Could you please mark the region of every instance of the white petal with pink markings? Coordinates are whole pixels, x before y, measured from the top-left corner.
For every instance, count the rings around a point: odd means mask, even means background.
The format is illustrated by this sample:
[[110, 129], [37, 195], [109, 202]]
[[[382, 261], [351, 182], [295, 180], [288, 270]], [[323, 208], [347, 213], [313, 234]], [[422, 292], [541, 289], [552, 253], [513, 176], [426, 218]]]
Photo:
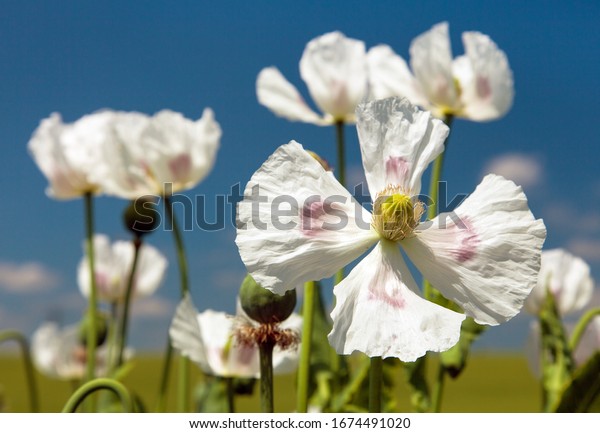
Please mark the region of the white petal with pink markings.
[[445, 351], [455, 345], [459, 339], [461, 324], [465, 316], [423, 299], [418, 294], [418, 289], [403, 260], [397, 245], [388, 241], [381, 241], [352, 271], [334, 290], [336, 298], [336, 306], [332, 313], [334, 325], [329, 337], [330, 344], [341, 354], [350, 354], [357, 350], [369, 356], [396, 357], [407, 362], [413, 361], [422, 356], [428, 351]]

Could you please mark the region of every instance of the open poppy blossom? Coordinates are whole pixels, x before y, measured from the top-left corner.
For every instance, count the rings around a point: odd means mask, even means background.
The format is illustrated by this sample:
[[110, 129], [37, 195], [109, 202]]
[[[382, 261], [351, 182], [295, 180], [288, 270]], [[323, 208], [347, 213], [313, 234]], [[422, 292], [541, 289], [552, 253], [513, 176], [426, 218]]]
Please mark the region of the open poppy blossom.
[[375, 246], [334, 290], [336, 306], [332, 313], [334, 325], [328, 339], [338, 353], [349, 354], [357, 350], [370, 356], [395, 357], [411, 362], [429, 351], [444, 351], [456, 344], [465, 315], [449, 310], [422, 298], [404, 260], [400, 247], [419, 270], [442, 294], [453, 301], [480, 324], [498, 325], [517, 314], [537, 280], [542, 245], [546, 234], [544, 223], [533, 217], [521, 188], [500, 176], [488, 175], [468, 198], [451, 213], [444, 213], [429, 221], [421, 221], [425, 206], [419, 199], [422, 175], [426, 168], [443, 150], [449, 128], [429, 113], [416, 108], [406, 99], [392, 98], [359, 105], [356, 116], [364, 169], [373, 203], [373, 214], [361, 207], [344, 187], [295, 141], [279, 147], [253, 176], [238, 207], [239, 223], [236, 240], [242, 260], [256, 281], [279, 295], [305, 281], [325, 279]]
[[503, 116], [511, 107], [514, 95], [512, 72], [505, 54], [488, 36], [477, 32], [464, 32], [462, 36], [466, 54], [452, 59], [448, 23], [443, 22], [414, 39], [410, 47], [410, 61], [412, 74], [404, 60], [387, 45], [381, 45], [371, 48], [368, 53], [369, 74], [372, 96], [377, 99], [395, 96], [405, 96], [413, 103], [431, 111], [439, 118], [449, 115], [480, 121], [492, 120]]
[[[225, 313], [209, 310], [199, 313], [194, 306], [190, 296], [186, 295], [177, 308], [169, 332], [172, 344], [178, 350], [198, 365], [204, 373], [216, 376], [225, 377], [256, 378], [260, 376], [259, 352], [257, 346], [251, 346], [239, 343], [235, 336], [236, 327], [251, 320], [240, 311], [237, 316], [232, 316]], [[273, 353], [273, 366], [275, 374], [284, 374], [292, 372], [297, 368], [300, 346], [296, 346], [283, 350], [276, 346]], [[292, 314], [288, 319], [281, 323], [281, 328], [290, 328], [299, 333], [302, 326], [302, 318], [296, 314]]]
[[324, 114], [320, 115], [310, 108], [295, 87], [274, 67], [265, 68], [259, 73], [256, 84], [256, 91], [259, 102], [277, 115], [293, 121], [299, 121], [321, 125], [326, 125], [338, 122], [353, 123], [356, 106], [366, 95], [368, 90], [367, 67], [367, 56], [364, 42], [349, 38], [339, 32], [331, 32], [311, 40], [307, 45], [300, 61], [300, 72], [315, 103]]

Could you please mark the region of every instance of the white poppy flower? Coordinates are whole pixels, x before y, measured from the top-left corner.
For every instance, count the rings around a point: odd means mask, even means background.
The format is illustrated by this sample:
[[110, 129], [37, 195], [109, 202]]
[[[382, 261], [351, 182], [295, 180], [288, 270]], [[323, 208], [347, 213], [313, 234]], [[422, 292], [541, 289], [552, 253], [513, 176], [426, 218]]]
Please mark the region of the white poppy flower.
[[594, 284], [590, 274], [590, 268], [581, 258], [577, 257], [562, 249], [553, 249], [542, 252], [541, 266], [537, 283], [526, 301], [525, 306], [528, 311], [533, 314], [539, 314], [545, 302], [547, 290], [553, 295], [558, 311], [561, 316], [580, 310], [588, 304], [592, 296]]
[[[95, 274], [98, 300], [112, 303], [122, 301], [125, 296], [134, 256], [134, 248], [131, 242], [125, 241], [117, 241], [111, 244], [109, 238], [104, 235], [96, 234], [94, 238]], [[143, 244], [140, 249], [133, 286], [133, 296], [140, 297], [152, 295], [158, 288], [163, 280], [167, 266], [167, 261], [164, 255], [155, 248], [147, 244]], [[89, 261], [86, 254], [80, 261], [78, 272], [78, 282], [80, 290], [85, 297], [89, 297], [90, 289]]]
[[277, 68], [269, 67], [262, 70], [257, 77], [256, 89], [259, 102], [277, 115], [291, 120], [323, 125], [339, 122], [355, 122], [354, 113], [357, 105], [366, 96], [368, 89], [366, 49], [362, 41], [348, 38], [340, 32], [331, 32], [311, 40], [307, 45], [300, 61], [300, 72], [315, 103], [324, 114], [320, 116], [308, 106], [296, 88], [286, 80]]
[[[259, 378], [260, 374], [259, 356], [257, 346], [249, 347], [236, 343], [233, 333], [237, 322], [249, 320], [245, 317], [227, 315], [226, 313], [209, 310], [199, 313], [194, 306], [188, 294], [179, 304], [169, 331], [172, 345], [184, 355], [200, 366], [203, 372], [214, 376], [227, 377]], [[273, 354], [273, 366], [275, 374], [284, 374], [292, 372], [297, 368], [299, 353], [299, 347], [282, 350], [275, 346]], [[292, 314], [289, 318], [280, 324], [281, 329], [291, 329], [300, 333], [302, 325], [302, 319], [296, 314]]]
[[56, 113], [43, 120], [33, 134], [29, 142], [29, 150], [37, 165], [50, 182], [47, 191], [49, 196], [59, 199], [70, 199], [80, 197], [86, 193], [100, 193], [100, 187], [98, 182], [92, 180], [91, 175], [93, 168], [100, 164], [100, 150], [109, 139], [114, 113], [109, 111], [105, 111], [85, 116], [71, 124], [63, 123], [60, 115]]
[[192, 188], [205, 178], [213, 167], [221, 136], [220, 125], [215, 121], [213, 111], [207, 108], [199, 120], [193, 121], [178, 113], [168, 110], [161, 111], [153, 116], [132, 112], [119, 112], [113, 127], [112, 141], [102, 149], [105, 163], [97, 166], [92, 175], [103, 187], [106, 193], [128, 199], [135, 199], [142, 196], [170, 194]]
[[[38, 370], [49, 377], [64, 380], [75, 380], [84, 378], [86, 367], [86, 349], [79, 339], [79, 325], [75, 324], [61, 328], [54, 322], [45, 322], [36, 330], [32, 336], [31, 350], [33, 362]], [[103, 345], [96, 350], [96, 376], [104, 376], [108, 370], [108, 352], [107, 347]], [[132, 350], [127, 348], [125, 353], [127, 358], [132, 357]]]
[[477, 121], [493, 120], [502, 116], [510, 109], [514, 97], [513, 78], [506, 56], [487, 35], [476, 32], [464, 32], [462, 36], [465, 49], [465, 54], [453, 60], [448, 30], [448, 23], [443, 22], [414, 39], [410, 47], [412, 74], [405, 61], [388, 46], [382, 45], [370, 49], [368, 54], [369, 74], [372, 96], [377, 99], [393, 96], [405, 96], [412, 102], [433, 112], [436, 117], [451, 115]]
[[329, 340], [338, 353], [349, 354], [358, 350], [370, 356], [395, 357], [411, 362], [429, 351], [446, 351], [458, 341], [463, 315], [424, 300], [404, 261], [399, 245], [428, 281], [480, 324], [496, 325], [509, 319], [519, 312], [525, 299], [536, 282], [542, 245], [546, 233], [543, 221], [534, 219], [521, 188], [500, 176], [488, 175], [470, 196], [452, 213], [441, 214], [432, 221], [419, 222], [424, 209], [418, 199], [422, 175], [426, 168], [443, 150], [448, 128], [439, 120], [413, 106], [405, 99], [392, 98], [358, 105], [357, 124], [366, 178], [373, 202], [374, 214], [361, 207], [344, 187], [294, 141], [277, 149], [250, 180], [238, 209], [239, 223], [236, 240], [242, 260], [259, 285], [281, 294], [303, 282], [329, 277], [375, 245], [373, 249], [334, 290], [337, 304], [332, 314], [334, 324]]

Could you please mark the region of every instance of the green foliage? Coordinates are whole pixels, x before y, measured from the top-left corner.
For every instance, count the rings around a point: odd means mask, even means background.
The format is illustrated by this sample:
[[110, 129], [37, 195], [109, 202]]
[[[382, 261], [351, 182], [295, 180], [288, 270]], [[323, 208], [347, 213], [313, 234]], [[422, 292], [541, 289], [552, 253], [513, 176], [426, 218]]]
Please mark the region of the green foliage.
[[462, 372], [466, 366], [470, 351], [472, 345], [487, 328], [486, 326], [478, 324], [471, 317], [467, 317], [463, 322], [461, 326], [461, 330], [459, 342], [453, 347], [447, 351], [440, 354], [441, 362], [444, 368], [451, 377], [454, 378], [458, 377]]

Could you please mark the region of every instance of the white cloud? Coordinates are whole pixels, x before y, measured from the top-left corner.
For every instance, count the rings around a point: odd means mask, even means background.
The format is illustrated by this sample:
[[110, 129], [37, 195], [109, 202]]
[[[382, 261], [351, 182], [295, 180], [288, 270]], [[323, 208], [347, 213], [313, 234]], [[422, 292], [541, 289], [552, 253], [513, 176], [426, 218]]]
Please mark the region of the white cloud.
[[35, 293], [47, 290], [56, 287], [61, 280], [58, 274], [39, 263], [33, 262], [19, 264], [7, 262], [0, 262], [0, 287], [8, 292], [19, 293]]
[[487, 163], [484, 169], [484, 175], [491, 173], [495, 173], [513, 181], [524, 188], [528, 188], [540, 184], [543, 179], [544, 172], [542, 164], [539, 159], [533, 156], [519, 153], [508, 153], [494, 158]]
[[600, 263], [600, 240], [596, 239], [591, 239], [577, 238], [570, 241], [568, 245], [567, 249], [575, 255], [579, 256], [586, 261], [590, 263]]

